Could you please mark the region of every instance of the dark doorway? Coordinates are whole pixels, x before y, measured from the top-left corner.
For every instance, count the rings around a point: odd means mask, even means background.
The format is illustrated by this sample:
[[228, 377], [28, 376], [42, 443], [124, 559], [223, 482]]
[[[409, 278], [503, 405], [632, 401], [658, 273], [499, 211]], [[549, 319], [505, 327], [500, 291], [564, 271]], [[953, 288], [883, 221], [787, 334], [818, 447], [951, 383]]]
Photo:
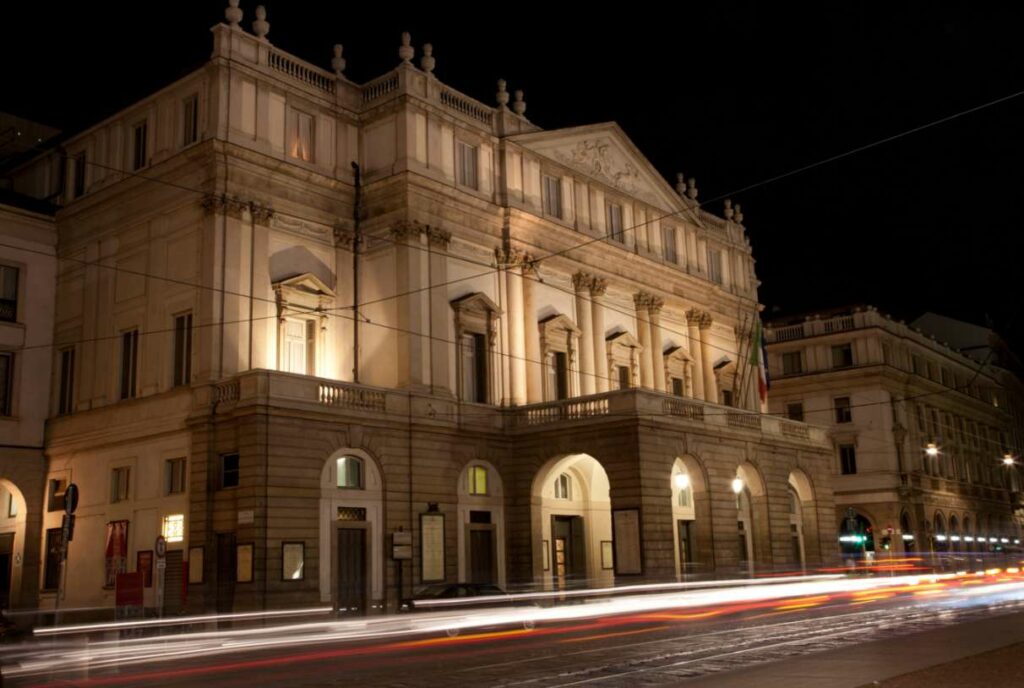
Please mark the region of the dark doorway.
[[217, 533], [216, 573], [216, 612], [221, 613], [228, 613], [233, 611], [233, 602], [237, 570], [236, 551], [236, 541], [234, 533]]
[[559, 589], [582, 587], [586, 584], [586, 558], [583, 517], [578, 516], [552, 516], [552, 558], [555, 587]]
[[338, 590], [337, 605], [340, 612], [351, 614], [365, 614], [367, 610], [366, 533], [365, 528], [337, 528], [337, 582]]
[[691, 522], [687, 520], [677, 520], [678, 538], [678, 545], [679, 567], [680, 573], [684, 576], [690, 573], [693, 565], [692, 558], [692, 548], [690, 528]]
[[469, 582], [485, 584], [496, 584], [495, 544], [494, 527], [489, 525], [469, 525], [470, 568], [469, 575]]
[[8, 609], [10, 604], [12, 576], [12, 563], [14, 548], [14, 533], [0, 534], [0, 609]]

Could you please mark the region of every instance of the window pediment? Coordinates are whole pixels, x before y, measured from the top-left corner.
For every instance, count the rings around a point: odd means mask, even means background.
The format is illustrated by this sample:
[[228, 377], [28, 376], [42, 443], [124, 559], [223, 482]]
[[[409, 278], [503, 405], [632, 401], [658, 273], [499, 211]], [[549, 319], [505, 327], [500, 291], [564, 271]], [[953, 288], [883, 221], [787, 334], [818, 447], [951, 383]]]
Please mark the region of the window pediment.
[[605, 339], [609, 347], [617, 347], [634, 348], [640, 351], [644, 350], [642, 346], [639, 342], [631, 333], [623, 331], [612, 335]]
[[551, 340], [560, 336], [580, 336], [581, 331], [569, 317], [563, 314], [560, 314], [551, 316], [539, 322], [539, 326], [542, 338]]
[[485, 294], [481, 292], [475, 292], [450, 301], [450, 305], [457, 313], [500, 316], [502, 312], [498, 305]]

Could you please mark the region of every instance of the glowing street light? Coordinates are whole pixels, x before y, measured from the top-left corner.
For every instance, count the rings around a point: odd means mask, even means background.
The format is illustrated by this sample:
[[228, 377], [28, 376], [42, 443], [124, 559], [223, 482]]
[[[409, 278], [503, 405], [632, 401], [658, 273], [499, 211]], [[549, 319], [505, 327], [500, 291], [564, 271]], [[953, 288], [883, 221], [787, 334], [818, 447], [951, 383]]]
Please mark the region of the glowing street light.
[[1002, 460], [1004, 465], [1011, 466], [1015, 464], [1015, 459], [1011, 453], [1005, 453]]
[[675, 487], [679, 490], [684, 490], [689, 487], [690, 483], [689, 475], [686, 473], [676, 473], [673, 479]]
[[739, 495], [743, 491], [744, 487], [744, 483], [742, 479], [737, 476], [732, 480], [731, 484], [732, 490], [735, 494]]
[[933, 442], [930, 442], [926, 445], [925, 452], [929, 457], [935, 457], [939, 455], [939, 450], [937, 445]]

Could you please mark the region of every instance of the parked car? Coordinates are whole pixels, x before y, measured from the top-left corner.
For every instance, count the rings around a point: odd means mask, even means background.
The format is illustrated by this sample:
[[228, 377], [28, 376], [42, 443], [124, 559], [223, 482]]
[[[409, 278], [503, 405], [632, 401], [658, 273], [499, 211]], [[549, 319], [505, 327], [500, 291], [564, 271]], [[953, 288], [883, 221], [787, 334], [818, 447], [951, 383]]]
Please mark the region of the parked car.
[[[403, 601], [401, 607], [402, 611], [414, 611], [499, 606], [505, 606], [513, 604], [504, 590], [494, 584], [466, 583], [438, 583], [427, 585], [415, 591], [414, 596]], [[429, 604], [441, 600], [452, 600], [453, 603]]]

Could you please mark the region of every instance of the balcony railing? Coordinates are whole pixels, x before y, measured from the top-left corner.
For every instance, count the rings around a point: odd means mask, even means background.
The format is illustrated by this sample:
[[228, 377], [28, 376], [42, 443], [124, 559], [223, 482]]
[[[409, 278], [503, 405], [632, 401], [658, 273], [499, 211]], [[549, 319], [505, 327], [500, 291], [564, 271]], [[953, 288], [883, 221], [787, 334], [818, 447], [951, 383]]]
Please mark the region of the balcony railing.
[[233, 378], [195, 389], [193, 400], [194, 408], [228, 404], [233, 408], [251, 403], [293, 407], [297, 405], [326, 413], [370, 414], [402, 422], [412, 419], [421, 423], [486, 430], [519, 432], [569, 429], [577, 423], [603, 419], [657, 419], [661, 422], [702, 428], [709, 433], [727, 432], [813, 445], [823, 448], [830, 446], [826, 429], [772, 416], [642, 389], [617, 390], [589, 396], [508, 408], [477, 404], [466, 404], [447, 396], [416, 391], [396, 390], [275, 371], [259, 370], [240, 374]]

